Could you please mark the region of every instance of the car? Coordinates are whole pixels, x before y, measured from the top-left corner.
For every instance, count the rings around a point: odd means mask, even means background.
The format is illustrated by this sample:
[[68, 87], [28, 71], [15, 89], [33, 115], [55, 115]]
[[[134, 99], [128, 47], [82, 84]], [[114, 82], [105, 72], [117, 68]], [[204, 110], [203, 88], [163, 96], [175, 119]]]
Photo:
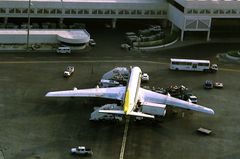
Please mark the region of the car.
[[165, 94], [167, 94], [167, 90], [163, 88], [158, 88], [160, 87], [156, 88], [155, 92], [158, 93], [167, 95]]
[[218, 65], [216, 64], [212, 64], [210, 68], [210, 72], [217, 72], [218, 70]]
[[215, 88], [223, 88], [223, 83], [221, 82], [215, 82], [214, 85]]
[[61, 47], [63, 46], [59, 47], [58, 47], [56, 51], [58, 54], [70, 54], [71, 52], [71, 48], [66, 46]]
[[193, 95], [190, 95], [189, 97], [189, 101], [192, 103], [197, 104], [197, 97]]
[[94, 39], [90, 39], [89, 41], [89, 45], [93, 47], [94, 46], [96, 45], [96, 41], [95, 43]]
[[74, 66], [67, 66], [67, 68], [65, 70], [63, 75], [65, 76], [63, 77], [70, 77], [73, 73], [75, 69], [74, 70]]
[[141, 82], [145, 82], [149, 81], [149, 75], [147, 73], [143, 73], [142, 76], [141, 80], [143, 81]]
[[213, 87], [213, 82], [210, 80], [206, 80], [203, 86], [205, 89], [212, 89]]
[[93, 151], [89, 148], [87, 148], [84, 146], [76, 146], [78, 147], [71, 148], [70, 153], [74, 155], [78, 154], [81, 155], [93, 155]]
[[132, 47], [128, 44], [124, 43], [125, 44], [121, 44], [121, 49], [130, 50], [131, 48]]

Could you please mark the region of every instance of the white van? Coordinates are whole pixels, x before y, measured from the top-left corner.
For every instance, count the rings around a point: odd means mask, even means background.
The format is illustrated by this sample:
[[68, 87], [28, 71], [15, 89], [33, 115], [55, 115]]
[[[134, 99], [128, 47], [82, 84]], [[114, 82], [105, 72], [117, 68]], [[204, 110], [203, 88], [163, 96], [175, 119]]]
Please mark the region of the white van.
[[58, 47], [57, 51], [56, 49], [57, 53], [63, 54], [67, 53], [71, 53], [71, 51], [70, 47]]

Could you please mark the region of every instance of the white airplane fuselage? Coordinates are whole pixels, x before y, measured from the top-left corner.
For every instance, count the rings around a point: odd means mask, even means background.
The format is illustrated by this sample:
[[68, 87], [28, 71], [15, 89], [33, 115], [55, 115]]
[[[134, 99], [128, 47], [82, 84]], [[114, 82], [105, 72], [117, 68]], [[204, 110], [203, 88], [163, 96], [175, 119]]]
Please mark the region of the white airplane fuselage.
[[123, 108], [124, 106], [124, 113], [128, 115], [130, 112], [134, 110], [137, 104], [139, 97], [139, 90], [141, 82], [141, 76], [142, 72], [140, 68], [138, 67], [133, 67], [131, 70], [130, 76], [127, 87], [126, 88], [124, 103]]

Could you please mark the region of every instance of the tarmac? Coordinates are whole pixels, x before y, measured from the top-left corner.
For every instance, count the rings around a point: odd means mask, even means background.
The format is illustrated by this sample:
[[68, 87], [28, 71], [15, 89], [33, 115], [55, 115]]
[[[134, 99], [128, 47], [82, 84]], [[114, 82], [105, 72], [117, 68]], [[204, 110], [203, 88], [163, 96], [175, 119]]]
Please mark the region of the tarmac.
[[[1, 158], [16, 159], [14, 158], [25, 159], [48, 158], [55, 159], [80, 158], [76, 156], [72, 156], [69, 152], [71, 147], [82, 145], [93, 148], [94, 156], [84, 158], [107, 159], [116, 159], [120, 158], [129, 159], [143, 159], [162, 158], [166, 159], [181, 158], [188, 159], [239, 158], [240, 136], [239, 138], [240, 128], [238, 124], [240, 118], [239, 97], [240, 84], [238, 80], [240, 76], [240, 66], [236, 63], [219, 61], [216, 56], [219, 53], [238, 48], [240, 44], [230, 43], [225, 45], [213, 43], [197, 44], [166, 49], [154, 52], [127, 52], [120, 49], [120, 45], [122, 41], [122, 31], [105, 30], [92, 32], [97, 45], [86, 52], [75, 52], [70, 55], [57, 55], [54, 51], [39, 52], [1, 52], [0, 57], [0, 102], [0, 121], [1, 125], [0, 138]], [[114, 102], [108, 100], [84, 98], [47, 98], [43, 96], [49, 91], [73, 89], [74, 87], [81, 88], [88, 88], [95, 87], [103, 74], [117, 66], [123, 66], [128, 67], [134, 65], [138, 66], [150, 75], [150, 81], [146, 85], [165, 88], [169, 86], [182, 84], [190, 88], [198, 98], [198, 103], [214, 109], [215, 115], [211, 116], [192, 111], [168, 108], [166, 116], [162, 120], [153, 121], [148, 119], [136, 122], [131, 117], [125, 134], [126, 127], [125, 122], [90, 122], [89, 118], [94, 106], [100, 106], [104, 104]], [[169, 61], [170, 57], [185, 58], [208, 59], [219, 65], [219, 70], [216, 74], [197, 72], [169, 71]], [[203, 82], [208, 79], [224, 83], [224, 89], [203, 90]], [[67, 79], [63, 77], [63, 70], [69, 65], [75, 65], [75, 71], [73, 76]], [[196, 133], [199, 127], [207, 128], [212, 130], [212, 134], [208, 136]], [[121, 153], [124, 140], [124, 154]]]

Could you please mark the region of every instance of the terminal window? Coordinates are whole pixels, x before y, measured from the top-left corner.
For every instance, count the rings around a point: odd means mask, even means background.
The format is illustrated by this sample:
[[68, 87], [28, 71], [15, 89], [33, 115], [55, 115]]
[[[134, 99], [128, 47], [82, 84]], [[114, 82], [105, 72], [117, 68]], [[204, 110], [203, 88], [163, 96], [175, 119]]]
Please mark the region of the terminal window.
[[79, 10], [78, 13], [79, 14], [83, 14], [83, 10]]
[[149, 15], [150, 11], [148, 10], [147, 9], [144, 13], [145, 15]]
[[86, 10], [86, 9], [82, 12], [85, 14], [89, 14], [89, 10]]
[[142, 11], [141, 10], [137, 10], [137, 14], [140, 15], [142, 14]]
[[50, 12], [51, 14], [55, 14], [56, 10], [55, 9], [51, 9]]
[[71, 12], [71, 14], [77, 14], [77, 9], [72, 9]]
[[131, 13], [133, 15], [137, 14], [136, 13], [136, 10], [132, 10]]
[[6, 9], [0, 8], [0, 13], [6, 13]]
[[43, 12], [43, 9], [37, 9], [37, 13], [40, 14], [44, 13]]
[[17, 13], [21, 13], [21, 9], [16, 9], [15, 12]]
[[106, 10], [105, 9], [104, 14], [110, 14], [110, 10]]
[[62, 10], [58, 9], [56, 10], [57, 14], [62, 14]]
[[153, 10], [151, 10], [150, 13], [151, 15], [155, 15], [155, 11]]
[[232, 9], [232, 14], [236, 14], [238, 12], [236, 10]]
[[71, 14], [71, 10], [70, 9], [66, 9], [68, 10], [65, 10], [65, 14]]
[[97, 14], [97, 10], [95, 8], [93, 11], [92, 9], [92, 14]]
[[157, 15], [161, 15], [162, 13], [161, 9], [160, 11], [159, 9], [157, 12]]
[[116, 11], [115, 10], [111, 10], [111, 14], [116, 14]]
[[103, 14], [103, 11], [99, 9], [98, 12], [98, 14]]
[[23, 9], [22, 13], [28, 13], [28, 9]]
[[15, 11], [14, 10], [16, 9], [12, 8], [10, 10], [9, 8], [9, 13], [14, 13]]
[[44, 14], [49, 14], [49, 10], [48, 9], [44, 9]]

